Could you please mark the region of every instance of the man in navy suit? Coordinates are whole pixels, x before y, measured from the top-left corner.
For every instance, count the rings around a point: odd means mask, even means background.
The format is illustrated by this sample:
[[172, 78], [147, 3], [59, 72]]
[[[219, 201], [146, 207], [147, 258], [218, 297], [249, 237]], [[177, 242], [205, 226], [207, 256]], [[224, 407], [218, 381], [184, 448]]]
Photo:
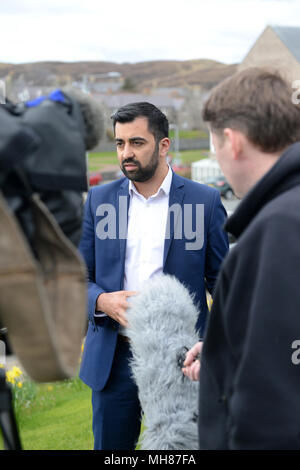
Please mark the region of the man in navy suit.
[[223, 228], [226, 217], [226, 211], [221, 203], [219, 193], [214, 189], [181, 177], [172, 172], [166, 161], [170, 145], [167, 117], [151, 103], [131, 103], [119, 109], [113, 117], [113, 123], [119, 163], [125, 177], [119, 180], [90, 189], [87, 197], [80, 250], [86, 262], [88, 273], [88, 313], [89, 323], [81, 366], [80, 377], [92, 390], [94, 448], [108, 450], [134, 450], [140, 431], [141, 413], [137, 388], [132, 379], [129, 364], [131, 356], [130, 345], [125, 331], [128, 326], [127, 309], [131, 296], [140, 291], [147, 280], [162, 273], [174, 275], [190, 290], [199, 309], [199, 318], [195, 326], [201, 338], [205, 328], [207, 313], [206, 291], [212, 293], [221, 263], [228, 250], [228, 240]]

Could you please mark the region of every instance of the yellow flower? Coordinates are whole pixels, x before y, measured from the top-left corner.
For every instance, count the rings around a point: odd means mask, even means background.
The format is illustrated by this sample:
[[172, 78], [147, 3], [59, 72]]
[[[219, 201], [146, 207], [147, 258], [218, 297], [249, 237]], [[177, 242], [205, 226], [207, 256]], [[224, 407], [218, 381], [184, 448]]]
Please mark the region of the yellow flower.
[[7, 381], [12, 384], [15, 384], [15, 380], [13, 375], [12, 375], [10, 371], [7, 371], [6, 376]]
[[48, 385], [47, 389], [48, 391], [52, 391], [53, 390], [53, 386], [52, 385]]
[[14, 366], [12, 370], [15, 376], [16, 377], [20, 377], [22, 374], [22, 372], [20, 368], [16, 366]]
[[17, 385], [19, 388], [22, 388], [23, 384], [22, 382], [18, 382]]
[[15, 366], [10, 370], [6, 371], [6, 380], [10, 383], [14, 385], [17, 381], [17, 383], [20, 382], [20, 378], [23, 374], [20, 368], [16, 366]]

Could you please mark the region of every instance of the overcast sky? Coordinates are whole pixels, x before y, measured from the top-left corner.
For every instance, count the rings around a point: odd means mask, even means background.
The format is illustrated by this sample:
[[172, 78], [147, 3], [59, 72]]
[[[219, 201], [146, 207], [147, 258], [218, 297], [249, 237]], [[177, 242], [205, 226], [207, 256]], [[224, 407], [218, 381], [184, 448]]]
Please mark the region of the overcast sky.
[[300, 0], [151, 0], [147, 2], [143, 0], [0, 0], [1, 23], [0, 27], [1, 49], [0, 62], [19, 63], [42, 61], [86, 61], [138, 62], [152, 60], [181, 60], [207, 58], [227, 63], [238, 63], [243, 59], [254, 42], [267, 25], [300, 26]]

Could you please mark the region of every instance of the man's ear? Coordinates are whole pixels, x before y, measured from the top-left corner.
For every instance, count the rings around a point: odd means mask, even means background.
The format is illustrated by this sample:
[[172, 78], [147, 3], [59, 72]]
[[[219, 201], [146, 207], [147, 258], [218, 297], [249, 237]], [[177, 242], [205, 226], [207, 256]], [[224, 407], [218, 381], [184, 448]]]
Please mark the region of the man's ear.
[[224, 136], [227, 141], [227, 146], [228, 144], [231, 151], [230, 153], [233, 160], [235, 160], [239, 158], [242, 153], [244, 146], [244, 136], [240, 131], [233, 129], [229, 128], [225, 128], [223, 132], [224, 132]]
[[169, 151], [171, 142], [169, 138], [165, 137], [166, 138], [161, 139], [159, 144], [160, 150], [160, 154], [162, 157], [166, 157]]

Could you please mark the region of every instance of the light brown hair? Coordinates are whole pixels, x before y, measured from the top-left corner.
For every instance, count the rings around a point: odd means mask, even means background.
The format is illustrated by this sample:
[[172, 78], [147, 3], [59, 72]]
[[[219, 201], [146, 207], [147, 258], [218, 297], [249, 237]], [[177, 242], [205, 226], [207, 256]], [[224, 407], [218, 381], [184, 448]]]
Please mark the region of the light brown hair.
[[226, 127], [238, 130], [244, 133], [250, 142], [265, 152], [277, 152], [300, 140], [300, 106], [292, 103], [292, 88], [278, 73], [258, 68], [249, 68], [226, 79], [214, 88], [203, 109], [203, 119], [210, 124], [211, 130], [219, 135], [223, 135], [223, 131]]

